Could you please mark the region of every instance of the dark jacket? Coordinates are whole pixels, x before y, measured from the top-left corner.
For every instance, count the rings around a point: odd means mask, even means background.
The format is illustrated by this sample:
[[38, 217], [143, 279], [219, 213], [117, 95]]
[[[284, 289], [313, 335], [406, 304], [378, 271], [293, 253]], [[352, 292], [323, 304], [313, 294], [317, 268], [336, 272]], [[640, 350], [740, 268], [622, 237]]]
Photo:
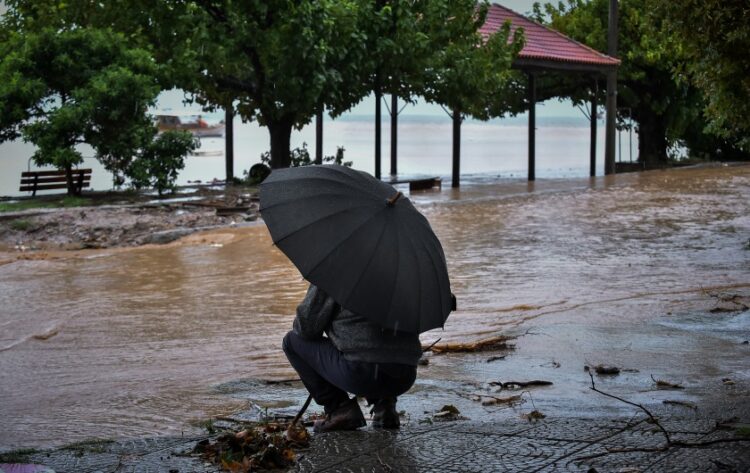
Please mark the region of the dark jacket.
[[294, 331], [305, 339], [313, 339], [322, 337], [324, 333], [347, 360], [380, 363], [396, 363], [416, 366], [422, 353], [418, 335], [384, 330], [378, 325], [371, 322], [365, 317], [354, 313], [340, 306], [329, 296], [312, 284], [304, 299], [297, 309], [297, 314], [293, 326]]

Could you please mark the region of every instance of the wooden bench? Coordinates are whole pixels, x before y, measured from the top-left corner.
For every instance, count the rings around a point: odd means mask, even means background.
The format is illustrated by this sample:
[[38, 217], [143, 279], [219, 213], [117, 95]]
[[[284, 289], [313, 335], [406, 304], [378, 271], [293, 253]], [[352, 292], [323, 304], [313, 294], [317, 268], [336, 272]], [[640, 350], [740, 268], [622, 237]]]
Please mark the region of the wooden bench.
[[[38, 171], [22, 172], [19, 191], [32, 192], [33, 197], [38, 190], [68, 189], [66, 170], [55, 170], [53, 171]], [[89, 187], [92, 173], [92, 169], [73, 169], [71, 173], [75, 189], [75, 194], [79, 195], [84, 187]]]
[[431, 189], [437, 187], [442, 189], [442, 182], [441, 178], [437, 177], [430, 178], [426, 178], [407, 180], [395, 180], [388, 182], [392, 185], [397, 184], [409, 184], [409, 190], [411, 191]]

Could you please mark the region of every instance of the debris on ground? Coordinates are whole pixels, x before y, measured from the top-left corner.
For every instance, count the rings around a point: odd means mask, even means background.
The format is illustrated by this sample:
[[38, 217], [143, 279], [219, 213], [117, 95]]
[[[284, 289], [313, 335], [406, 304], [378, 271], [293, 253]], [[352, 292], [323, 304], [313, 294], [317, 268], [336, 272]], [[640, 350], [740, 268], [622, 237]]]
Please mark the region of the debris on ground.
[[513, 349], [515, 345], [507, 343], [513, 338], [505, 336], [498, 336], [469, 343], [453, 343], [437, 344], [427, 348], [434, 353], [440, 354], [445, 353], [478, 352], [487, 351], [506, 350]]
[[651, 377], [652, 381], [653, 380], [656, 385], [658, 389], [685, 389], [682, 385], [659, 379], [655, 378], [652, 374]]
[[709, 293], [709, 295], [715, 299], [715, 304], [713, 308], [708, 311], [711, 313], [722, 313], [743, 312], [750, 309], [750, 297], [732, 293], [721, 292], [719, 293]]
[[526, 414], [523, 414], [522, 417], [530, 422], [533, 422], [538, 421], [545, 418], [546, 416], [538, 410], [535, 409], [530, 412]]
[[507, 355], [503, 355], [499, 356], [493, 356], [489, 357], [486, 361], [488, 363], [496, 361], [505, 359]]
[[533, 380], [529, 381], [517, 381], [499, 382], [501, 381], [487, 383], [492, 386], [498, 386], [502, 389], [518, 389], [530, 387], [542, 386], [546, 386], [553, 385], [552, 381], [540, 380]]
[[722, 378], [722, 380], [721, 380], [724, 385], [735, 385], [735, 382], [730, 378]]
[[505, 397], [497, 397], [483, 394], [476, 395], [478, 401], [480, 401], [482, 406], [505, 405], [511, 406], [515, 404], [523, 401], [521, 395], [516, 395]]
[[463, 419], [465, 418], [460, 415], [460, 411], [452, 404], [450, 405], [445, 405], [436, 413], [432, 415], [433, 420], [438, 421], [451, 421]]
[[698, 406], [697, 405], [693, 403], [688, 401], [674, 400], [665, 400], [664, 399], [663, 404], [668, 405], [675, 405], [689, 408], [693, 410], [697, 410]]
[[[617, 375], [620, 373], [621, 369], [615, 366], [605, 365], [600, 364], [593, 368], [596, 374], [601, 375]], [[588, 372], [591, 368], [588, 366], [584, 366], [584, 370]]]
[[429, 358], [423, 357], [421, 357], [418, 361], [418, 365], [421, 366], [428, 366], [430, 361]]
[[148, 244], [166, 244], [201, 230], [213, 228], [230, 227], [239, 223], [257, 220], [259, 212], [255, 188], [229, 188], [220, 190], [200, 189], [191, 193], [182, 193], [169, 200], [155, 202], [153, 196], [123, 194], [121, 199], [98, 193], [91, 193], [91, 206], [59, 208], [55, 209], [43, 208], [0, 214], [0, 251], [17, 251], [101, 249], [119, 247], [130, 247]]
[[213, 442], [209, 439], [202, 440], [195, 446], [193, 452], [199, 454], [203, 459], [219, 466], [222, 470], [232, 472], [244, 472], [262, 469], [273, 469], [288, 468], [296, 462], [296, 449], [309, 447], [310, 435], [303, 426], [271, 422], [242, 430], [237, 432], [227, 432], [218, 436]]

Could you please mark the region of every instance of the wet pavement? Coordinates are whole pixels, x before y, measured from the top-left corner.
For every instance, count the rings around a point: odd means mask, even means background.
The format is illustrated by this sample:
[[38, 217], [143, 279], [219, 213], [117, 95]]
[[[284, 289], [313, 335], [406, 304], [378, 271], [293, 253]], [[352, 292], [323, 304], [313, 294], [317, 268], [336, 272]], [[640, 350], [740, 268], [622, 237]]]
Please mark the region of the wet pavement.
[[[671, 448], [661, 451], [647, 451], [664, 446], [664, 436], [641, 416], [626, 418], [594, 419], [556, 419], [533, 422], [518, 420], [501, 423], [484, 423], [473, 421], [442, 421], [428, 425], [410, 424], [397, 431], [374, 430], [369, 427], [357, 432], [337, 432], [315, 436], [310, 448], [299, 451], [297, 464], [289, 471], [372, 472], [456, 471], [461, 472], [547, 472], [564, 471], [675, 472], [750, 471], [750, 437], [743, 441], [725, 441], [736, 437], [733, 430], [716, 430], [714, 422], [699, 416], [662, 418], [663, 427], [672, 432], [672, 441], [708, 443], [700, 448]], [[199, 438], [164, 437], [42, 452], [27, 456], [27, 461], [46, 465], [59, 472], [211, 472], [220, 470], [190, 453]]]

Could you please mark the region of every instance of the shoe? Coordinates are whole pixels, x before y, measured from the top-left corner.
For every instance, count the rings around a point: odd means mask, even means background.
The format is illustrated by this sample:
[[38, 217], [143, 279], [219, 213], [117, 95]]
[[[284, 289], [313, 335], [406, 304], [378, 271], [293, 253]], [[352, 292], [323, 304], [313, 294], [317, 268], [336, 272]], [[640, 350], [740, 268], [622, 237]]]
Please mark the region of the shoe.
[[400, 426], [400, 421], [398, 412], [396, 410], [396, 398], [385, 398], [375, 402], [371, 411], [373, 415], [373, 420], [372, 424], [373, 428], [394, 429], [398, 429]]
[[324, 419], [315, 421], [313, 428], [314, 432], [319, 433], [343, 430], [355, 430], [366, 425], [364, 416], [355, 398], [345, 401], [326, 415]]

